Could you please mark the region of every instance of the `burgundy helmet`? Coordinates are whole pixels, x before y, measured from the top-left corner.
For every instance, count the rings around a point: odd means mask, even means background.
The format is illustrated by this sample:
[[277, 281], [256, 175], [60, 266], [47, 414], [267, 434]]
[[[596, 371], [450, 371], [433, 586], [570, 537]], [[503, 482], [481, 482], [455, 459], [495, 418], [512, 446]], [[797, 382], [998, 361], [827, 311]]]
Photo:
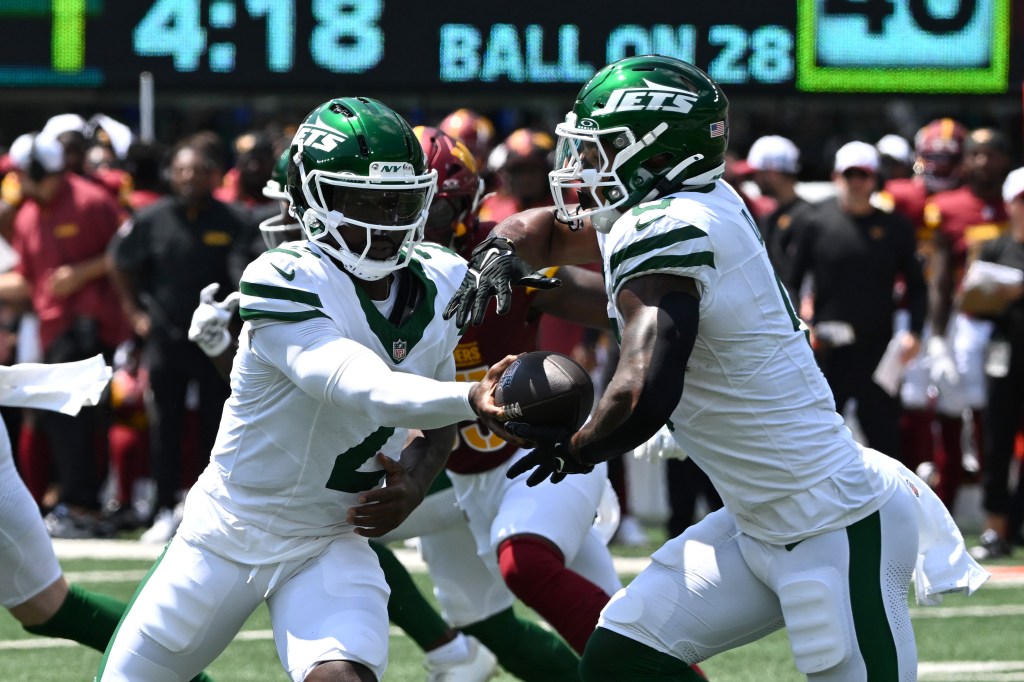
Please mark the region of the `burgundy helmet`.
[[426, 126], [419, 126], [413, 129], [426, 157], [429, 168], [437, 171], [437, 190], [430, 207], [425, 230], [427, 240], [449, 246], [454, 238], [461, 237], [467, 233], [467, 222], [476, 210], [483, 192], [483, 181], [480, 176], [475, 158], [466, 144], [437, 128]]
[[915, 135], [914, 142], [916, 158], [914, 171], [923, 177], [928, 191], [933, 193], [955, 188], [960, 182], [960, 167], [963, 156], [964, 146], [967, 130], [964, 125], [950, 118], [941, 118], [926, 124]]
[[495, 136], [495, 127], [489, 119], [469, 109], [461, 108], [451, 113], [442, 120], [437, 129], [464, 142], [475, 158], [478, 169], [482, 169], [489, 153]]

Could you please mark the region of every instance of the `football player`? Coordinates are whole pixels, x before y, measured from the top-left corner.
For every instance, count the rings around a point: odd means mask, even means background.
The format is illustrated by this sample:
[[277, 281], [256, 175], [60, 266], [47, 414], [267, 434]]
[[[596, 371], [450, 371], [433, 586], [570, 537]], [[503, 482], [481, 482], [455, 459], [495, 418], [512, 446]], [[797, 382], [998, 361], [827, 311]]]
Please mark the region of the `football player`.
[[[960, 480], [962, 418], [960, 413], [947, 414], [948, 410], [937, 413], [934, 408], [936, 385], [944, 385], [951, 390], [944, 378], [953, 367], [942, 341], [928, 341], [929, 353], [919, 354], [906, 365], [900, 396], [902, 406], [901, 423], [901, 459], [913, 469], [925, 465], [921, 472], [926, 480], [937, 480], [925, 470], [937, 469], [939, 490], [944, 493], [945, 484]], [[910, 220], [916, 229], [919, 254], [927, 263], [933, 247], [933, 221], [925, 221], [925, 207], [932, 195], [957, 188], [960, 184], [964, 142], [968, 131], [962, 124], [950, 118], [940, 118], [925, 124], [914, 136], [914, 171], [912, 177], [890, 179], [874, 198], [875, 203], [884, 210], [901, 214]], [[897, 329], [907, 328], [906, 313], [897, 312]], [[933, 437], [933, 424], [937, 420], [942, 441], [937, 443]], [[924, 273], [930, 280], [930, 268]]]
[[[603, 461], [644, 442], [669, 420], [678, 443], [709, 476], [726, 504], [655, 552], [652, 564], [608, 603], [580, 664], [584, 680], [696, 680], [687, 665], [755, 640], [785, 625], [797, 669], [813, 680], [914, 679], [918, 663], [907, 601], [908, 583], [918, 555], [918, 528], [912, 522], [921, 499], [895, 468], [853, 440], [815, 363], [805, 332], [771, 266], [755, 222], [734, 190], [721, 179], [728, 140], [728, 99], [716, 82], [691, 64], [658, 55], [624, 58], [600, 70], [584, 85], [558, 133], [560, 153], [550, 180], [557, 207], [529, 210], [500, 223], [474, 251], [468, 275], [445, 313], [461, 323], [482, 323], [489, 299], [496, 295], [499, 313], [515, 304], [511, 286], [529, 282], [540, 264], [602, 260], [609, 303], [621, 341], [621, 360], [590, 421], [572, 435], [509, 421], [503, 431], [538, 446], [508, 470], [509, 477], [531, 472], [527, 484], [544, 485], [589, 475]], [[939, 535], [961, 558], [955, 586], [968, 592], [979, 584], [954, 526]], [[562, 198], [569, 188], [578, 192], [579, 206]]]
[[[440, 315], [465, 270], [465, 261], [441, 248], [421, 243], [423, 226], [436, 183], [410, 126], [390, 108], [368, 97], [347, 97], [327, 101], [308, 114], [292, 140], [287, 188], [293, 213], [309, 241], [267, 251], [247, 267], [241, 280], [240, 316], [245, 321], [231, 373], [231, 388], [209, 465], [187, 496], [182, 523], [125, 616], [99, 670], [98, 680], [188, 679], [217, 657], [261, 601], [268, 604], [280, 660], [291, 680], [380, 680], [387, 664], [389, 589], [367, 540], [397, 528], [421, 499], [443, 465], [455, 436], [455, 422], [481, 415], [496, 429], [503, 412], [492, 401], [497, 379], [514, 358], [505, 358], [476, 383], [456, 382], [453, 352], [460, 330]], [[423, 431], [406, 446], [407, 428]]]
[[[0, 419], [0, 507], [0, 566], [0, 604], [10, 612], [26, 631], [36, 635], [73, 640], [103, 653], [128, 605], [111, 597], [87, 590], [76, 584], [69, 584], [62, 572], [48, 533], [34, 500], [16, 470], [9, 436], [4, 421]], [[58, 402], [66, 402], [66, 408], [97, 403], [103, 385], [94, 385], [95, 395], [89, 397], [91, 378], [76, 386], [76, 379], [87, 377], [77, 367], [72, 370], [77, 376], [63, 376], [59, 385], [33, 386], [32, 396], [22, 391], [22, 400], [6, 394], [0, 404], [21, 407], [41, 407], [37, 401], [40, 395], [61, 396]], [[5, 377], [6, 386], [17, 386], [22, 379]], [[211, 679], [204, 673], [197, 673], [195, 681]], [[60, 371], [60, 364], [48, 365], [49, 372]], [[14, 370], [4, 367], [1, 371], [12, 374]], [[37, 398], [26, 402], [25, 396]]]
[[927, 353], [932, 369], [931, 374], [938, 394], [935, 407], [942, 429], [944, 458], [937, 463], [939, 478], [936, 491], [948, 508], [952, 509], [963, 474], [961, 442], [962, 416], [967, 409], [971, 411], [976, 453], [981, 451], [984, 429], [983, 415], [986, 399], [985, 353], [991, 333], [992, 322], [975, 318], [957, 311], [953, 300], [969, 262], [977, 256], [984, 243], [1007, 232], [1008, 220], [1002, 195], [1002, 185], [1011, 168], [1010, 145], [1004, 134], [991, 128], [980, 128], [970, 132], [963, 143], [962, 186], [933, 194], [924, 208], [924, 220], [932, 235], [929, 266], [931, 336], [927, 343]]

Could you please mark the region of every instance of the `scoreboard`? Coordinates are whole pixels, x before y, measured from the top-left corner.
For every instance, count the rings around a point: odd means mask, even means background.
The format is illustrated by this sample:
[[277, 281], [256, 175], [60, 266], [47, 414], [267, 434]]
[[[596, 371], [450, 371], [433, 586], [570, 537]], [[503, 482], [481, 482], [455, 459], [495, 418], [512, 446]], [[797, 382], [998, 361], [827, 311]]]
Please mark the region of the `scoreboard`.
[[447, 91], [547, 93], [575, 88], [604, 64], [632, 54], [661, 53], [696, 63], [732, 93], [848, 92], [996, 94], [1016, 92], [1024, 75], [1024, 6], [1017, 0], [723, 0], [709, 3], [668, 3], [661, 0], [596, 0], [582, 4], [524, 0], [501, 4], [464, 0], [443, 3], [388, 0], [3, 0], [0, 4], [0, 88], [70, 88], [115, 91], [136, 89], [140, 71], [151, 72], [161, 90], [187, 92], [279, 92], [336, 89], [371, 91], [398, 89], [411, 94]]

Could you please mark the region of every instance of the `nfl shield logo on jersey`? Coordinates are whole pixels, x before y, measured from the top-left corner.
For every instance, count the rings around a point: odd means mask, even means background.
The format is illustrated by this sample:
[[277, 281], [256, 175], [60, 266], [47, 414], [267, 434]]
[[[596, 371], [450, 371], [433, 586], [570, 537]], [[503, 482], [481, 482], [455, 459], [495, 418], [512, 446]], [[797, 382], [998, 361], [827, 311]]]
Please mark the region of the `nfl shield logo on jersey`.
[[407, 343], [403, 340], [397, 340], [393, 342], [392, 356], [395, 361], [401, 361], [406, 356], [407, 348]]

